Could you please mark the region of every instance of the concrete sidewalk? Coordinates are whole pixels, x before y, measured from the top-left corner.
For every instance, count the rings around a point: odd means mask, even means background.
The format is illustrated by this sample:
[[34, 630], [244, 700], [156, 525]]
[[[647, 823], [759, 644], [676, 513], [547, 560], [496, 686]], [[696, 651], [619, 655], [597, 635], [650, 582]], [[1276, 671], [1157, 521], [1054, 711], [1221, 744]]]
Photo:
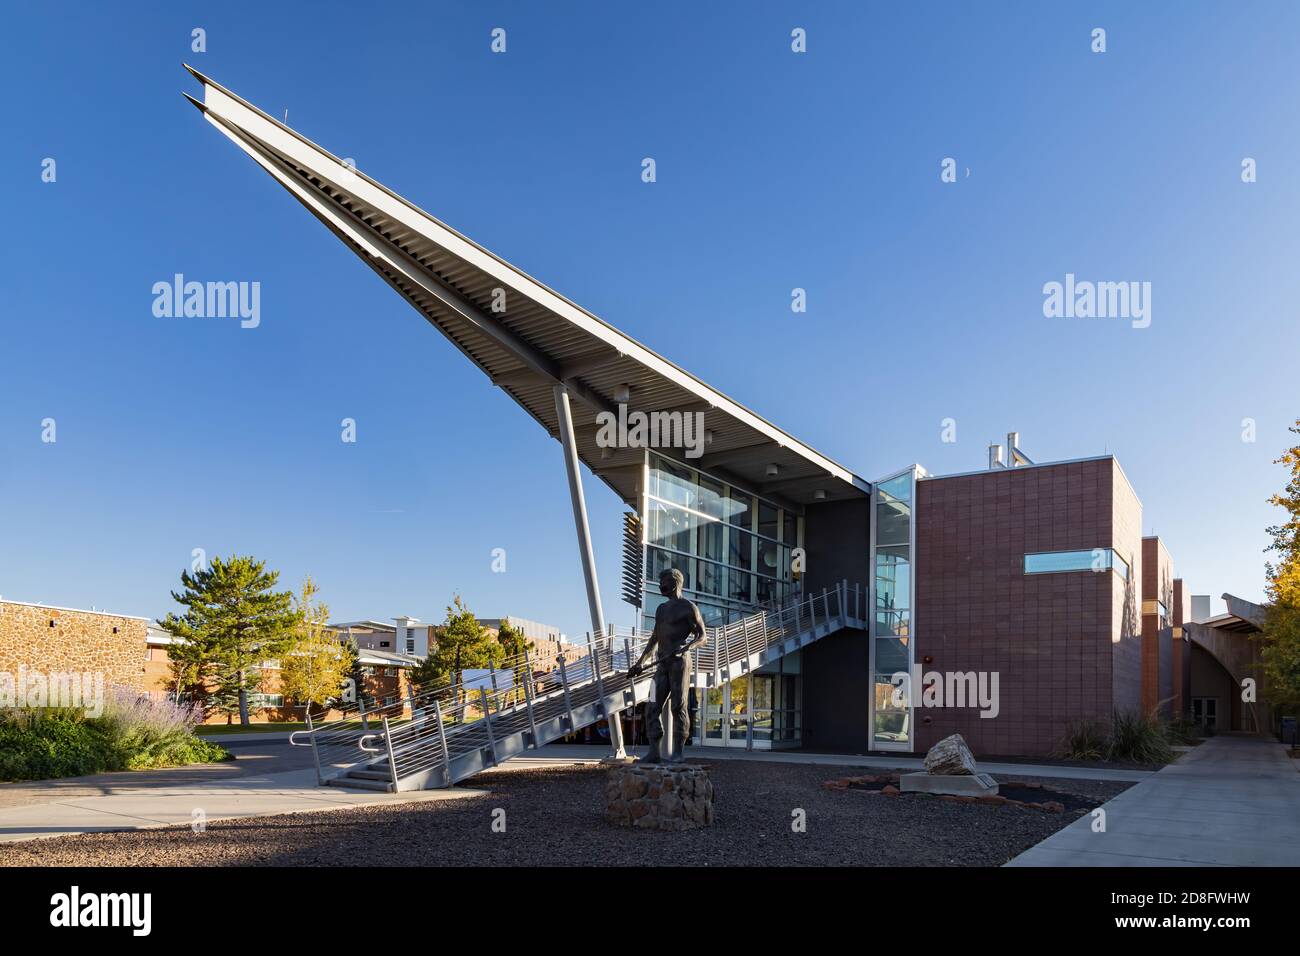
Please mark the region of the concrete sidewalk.
[[1224, 735], [1210, 739], [1179, 760], [1104, 804], [1106, 832], [1093, 832], [1094, 817], [1090, 813], [1008, 862], [1009, 866], [1300, 866], [1300, 775], [1281, 744], [1266, 738]]
[[[205, 821], [345, 808], [361, 805], [404, 803], [455, 799], [475, 795], [480, 792], [461, 788], [393, 794], [318, 786], [314, 769], [268, 774], [252, 774], [210, 782], [122, 785], [103, 795], [70, 795], [56, 780], [26, 786], [29, 802], [0, 809], [0, 843], [81, 833], [137, 829], [178, 824], [192, 825], [199, 817]], [[48, 801], [38, 802], [42, 792], [48, 793]]]
[[[924, 770], [923, 759], [909, 756], [873, 756], [813, 753], [800, 751], [750, 751], [722, 748], [687, 747], [686, 760], [732, 760], [888, 769]], [[998, 775], [1137, 782], [1153, 777], [1156, 772], [1130, 769], [1063, 766], [1050, 764], [985, 762], [980, 760], [978, 770]], [[608, 755], [608, 748], [595, 745], [552, 744], [503, 764], [503, 768], [581, 763], [595, 763]], [[628, 754], [643, 755], [647, 747], [628, 747]]]

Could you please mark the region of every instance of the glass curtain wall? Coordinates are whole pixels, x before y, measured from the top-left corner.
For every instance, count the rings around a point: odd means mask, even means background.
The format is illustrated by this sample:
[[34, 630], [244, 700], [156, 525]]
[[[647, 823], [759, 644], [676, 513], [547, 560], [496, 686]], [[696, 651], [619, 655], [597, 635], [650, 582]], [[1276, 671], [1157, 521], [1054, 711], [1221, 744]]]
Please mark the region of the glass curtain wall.
[[912, 567], [914, 540], [913, 508], [915, 483], [920, 471], [915, 467], [876, 484], [873, 491], [872, 562], [874, 569], [872, 592], [875, 612], [872, 624], [871, 659], [873, 694], [871, 720], [873, 750], [912, 750], [912, 712], [911, 687], [897, 675], [910, 674], [913, 657], [911, 614], [914, 593]]
[[[641, 517], [646, 538], [642, 627], [652, 630], [655, 611], [663, 600], [657, 584], [661, 571], [674, 567], [685, 576], [684, 595], [697, 604], [707, 626], [716, 627], [738, 620], [764, 606], [778, 606], [797, 598], [799, 585], [791, 571], [791, 551], [802, 543], [802, 516], [686, 465], [649, 452]], [[797, 651], [725, 686], [698, 691], [700, 707], [696, 740], [704, 745], [764, 749], [797, 746], [801, 735]]]
[[643, 627], [652, 629], [655, 611], [663, 599], [658, 590], [659, 573], [668, 568], [677, 568], [685, 578], [685, 595], [698, 604], [707, 626], [719, 626], [738, 619], [761, 605], [780, 605], [793, 598], [797, 586], [791, 573], [791, 551], [800, 541], [802, 517], [679, 463], [649, 454], [642, 518], [646, 536]]

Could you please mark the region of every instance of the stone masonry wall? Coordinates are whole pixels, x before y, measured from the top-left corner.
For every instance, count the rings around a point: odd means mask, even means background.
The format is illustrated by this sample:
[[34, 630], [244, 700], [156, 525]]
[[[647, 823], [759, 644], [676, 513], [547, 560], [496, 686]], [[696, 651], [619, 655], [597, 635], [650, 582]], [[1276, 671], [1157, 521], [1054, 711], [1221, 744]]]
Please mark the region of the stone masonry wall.
[[20, 667], [37, 672], [103, 672], [105, 687], [122, 686], [143, 691], [146, 642], [146, 620], [94, 612], [67, 610], [9, 602], [0, 602], [0, 671], [17, 675]]

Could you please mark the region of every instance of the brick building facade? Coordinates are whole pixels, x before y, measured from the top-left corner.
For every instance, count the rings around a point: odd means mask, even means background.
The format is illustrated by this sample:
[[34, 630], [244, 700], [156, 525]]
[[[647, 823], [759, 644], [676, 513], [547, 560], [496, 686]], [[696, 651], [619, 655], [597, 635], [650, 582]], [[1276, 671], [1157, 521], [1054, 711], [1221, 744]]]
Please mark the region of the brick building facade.
[[[1113, 710], [1137, 707], [1140, 701], [1142, 667], [1136, 621], [1136, 583], [1141, 571], [1141, 506], [1113, 457], [924, 479], [917, 484], [915, 636], [917, 660], [929, 671], [998, 673], [1001, 706], [997, 718], [982, 718], [976, 709], [918, 710], [916, 749], [924, 750], [949, 733], [961, 733], [977, 752], [992, 754], [1041, 754], [1055, 749], [1072, 720], [1108, 720]], [[1129, 566], [1028, 573], [1026, 555], [1090, 553], [1111, 550]]]

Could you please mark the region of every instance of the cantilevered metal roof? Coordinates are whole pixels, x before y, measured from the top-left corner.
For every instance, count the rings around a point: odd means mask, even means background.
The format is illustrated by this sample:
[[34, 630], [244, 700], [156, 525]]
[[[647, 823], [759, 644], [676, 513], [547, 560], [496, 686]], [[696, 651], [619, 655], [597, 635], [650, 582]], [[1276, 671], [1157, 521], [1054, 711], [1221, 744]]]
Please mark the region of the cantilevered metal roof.
[[[451, 228], [200, 73], [187, 67], [204, 86], [202, 102], [187, 96], [213, 124], [256, 161], [554, 437], [559, 437], [553, 386], [564, 383], [573, 398], [577, 451], [582, 461], [628, 503], [635, 501], [643, 452], [638, 448], [601, 449], [596, 442], [598, 412], [617, 410], [622, 399], [630, 412], [702, 412], [710, 439], [701, 458], [686, 458], [683, 449], [657, 449], [664, 454], [785, 504], [856, 497], [871, 491], [868, 483]], [[505, 311], [492, 311], [501, 298], [504, 289]]]

